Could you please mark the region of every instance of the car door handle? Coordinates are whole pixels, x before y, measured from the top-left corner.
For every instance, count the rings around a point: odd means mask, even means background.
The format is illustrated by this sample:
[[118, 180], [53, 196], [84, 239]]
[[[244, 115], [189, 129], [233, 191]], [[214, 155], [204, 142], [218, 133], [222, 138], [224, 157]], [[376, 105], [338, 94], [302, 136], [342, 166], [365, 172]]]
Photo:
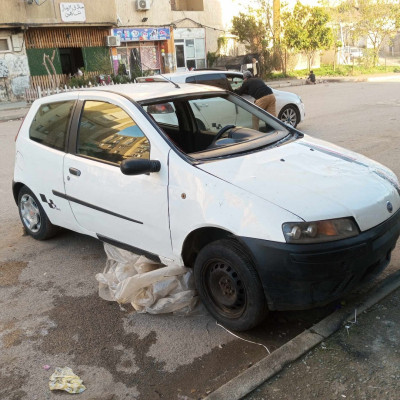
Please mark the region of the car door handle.
[[69, 170], [69, 172], [73, 175], [79, 176], [81, 175], [81, 171], [75, 168], [70, 167]]

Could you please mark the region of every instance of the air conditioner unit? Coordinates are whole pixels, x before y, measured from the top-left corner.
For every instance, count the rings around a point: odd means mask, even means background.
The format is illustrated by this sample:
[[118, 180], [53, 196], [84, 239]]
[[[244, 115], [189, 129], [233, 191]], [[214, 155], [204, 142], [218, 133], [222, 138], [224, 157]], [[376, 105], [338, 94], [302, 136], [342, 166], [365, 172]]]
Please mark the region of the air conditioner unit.
[[136, 0], [136, 10], [139, 11], [145, 11], [150, 9], [150, 0]]
[[106, 46], [112, 47], [119, 46], [120, 46], [121, 42], [121, 40], [120, 36], [106, 36]]

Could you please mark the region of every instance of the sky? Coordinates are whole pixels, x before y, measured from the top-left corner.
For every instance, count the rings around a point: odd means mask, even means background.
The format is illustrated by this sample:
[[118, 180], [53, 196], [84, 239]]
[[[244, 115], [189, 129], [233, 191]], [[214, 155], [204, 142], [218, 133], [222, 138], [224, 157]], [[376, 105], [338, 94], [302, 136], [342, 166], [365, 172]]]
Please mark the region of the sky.
[[[223, 9], [223, 16], [224, 22], [227, 27], [232, 19], [232, 17], [238, 15], [238, 12], [242, 11], [246, 12], [248, 6], [252, 3], [257, 2], [257, 0], [220, 0], [221, 5]], [[319, 6], [319, 0], [299, 0], [304, 5]], [[297, 0], [281, 0], [281, 7], [286, 3], [289, 7], [293, 7], [296, 4]]]

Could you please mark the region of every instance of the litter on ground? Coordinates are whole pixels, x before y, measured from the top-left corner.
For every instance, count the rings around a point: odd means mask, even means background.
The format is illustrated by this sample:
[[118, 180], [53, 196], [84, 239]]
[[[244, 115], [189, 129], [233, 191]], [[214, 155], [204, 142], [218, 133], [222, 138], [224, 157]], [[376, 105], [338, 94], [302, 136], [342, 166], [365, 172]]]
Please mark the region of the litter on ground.
[[71, 394], [77, 394], [81, 393], [87, 389], [83, 384], [83, 381], [77, 375], [73, 373], [72, 369], [68, 367], [61, 368], [56, 366], [54, 373], [50, 376], [49, 386], [50, 390], [62, 390], [67, 392]]

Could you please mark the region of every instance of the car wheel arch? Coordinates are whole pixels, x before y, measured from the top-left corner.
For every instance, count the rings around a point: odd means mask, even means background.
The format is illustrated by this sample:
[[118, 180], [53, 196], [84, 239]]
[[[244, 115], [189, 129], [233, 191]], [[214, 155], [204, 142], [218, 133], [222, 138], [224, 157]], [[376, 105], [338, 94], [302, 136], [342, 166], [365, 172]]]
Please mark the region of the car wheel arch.
[[19, 182], [13, 182], [12, 190], [13, 192], [13, 196], [16, 204], [18, 204], [18, 197], [20, 190], [25, 186], [23, 183]]
[[212, 242], [218, 240], [225, 238], [231, 238], [236, 236], [232, 233], [223, 229], [215, 227], [201, 227], [189, 233], [186, 237], [183, 243], [182, 248], [181, 255], [185, 266], [192, 268], [198, 254], [203, 247]]

